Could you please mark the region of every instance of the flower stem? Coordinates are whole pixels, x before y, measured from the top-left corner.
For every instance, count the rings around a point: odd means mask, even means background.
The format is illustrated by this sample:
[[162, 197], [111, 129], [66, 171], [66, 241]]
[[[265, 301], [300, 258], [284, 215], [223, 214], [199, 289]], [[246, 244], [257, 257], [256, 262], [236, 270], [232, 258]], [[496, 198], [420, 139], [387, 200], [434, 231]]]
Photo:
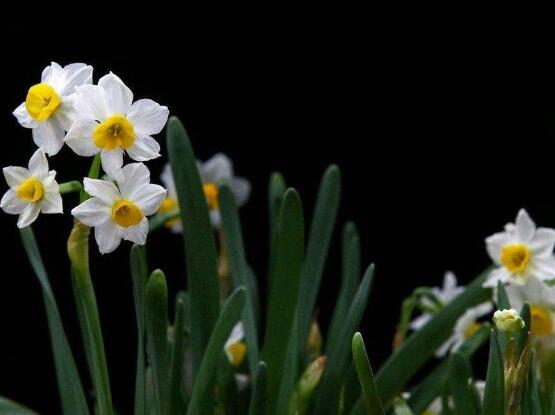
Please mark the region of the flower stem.
[[83, 190], [83, 188], [82, 184], [78, 181], [70, 181], [63, 183], [59, 184], [59, 190], [61, 194], [71, 193], [75, 192], [79, 192]]
[[91, 279], [89, 265], [89, 240], [90, 228], [76, 220], [67, 243], [67, 248], [72, 267], [72, 275], [75, 299], [77, 307], [85, 349], [95, 392], [96, 402], [99, 415], [113, 415], [113, 411], [107, 363], [104, 350], [104, 346], [95, 294]]

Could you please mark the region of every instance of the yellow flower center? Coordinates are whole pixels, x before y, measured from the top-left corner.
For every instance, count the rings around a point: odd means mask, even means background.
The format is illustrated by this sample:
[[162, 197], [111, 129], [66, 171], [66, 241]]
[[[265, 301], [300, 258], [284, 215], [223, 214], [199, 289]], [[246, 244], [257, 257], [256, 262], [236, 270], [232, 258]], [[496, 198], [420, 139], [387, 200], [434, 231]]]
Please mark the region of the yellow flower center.
[[50, 85], [43, 83], [32, 86], [29, 90], [25, 102], [25, 106], [30, 116], [37, 121], [44, 121], [48, 119], [61, 104], [61, 99], [55, 90]]
[[235, 367], [239, 366], [243, 361], [246, 354], [247, 348], [246, 344], [241, 341], [228, 345], [228, 352], [230, 356], [230, 364]]
[[219, 205], [218, 197], [219, 189], [217, 184], [212, 182], [203, 184], [203, 188], [204, 192], [209, 210], [214, 210], [218, 209]]
[[479, 323], [475, 322], [473, 322], [466, 328], [464, 332], [464, 336], [465, 340], [469, 339], [471, 337], [479, 330], [481, 326]]
[[116, 114], [109, 117], [96, 127], [93, 133], [93, 141], [96, 146], [104, 150], [112, 150], [118, 147], [125, 149], [127, 149], [133, 145], [135, 140], [135, 136], [134, 127], [124, 115], [120, 114]]
[[[165, 213], [173, 211], [177, 209], [178, 209], [178, 205], [177, 201], [173, 198], [169, 197], [166, 197], [158, 210], [159, 213]], [[176, 218], [166, 221], [165, 226], [166, 227], [170, 228], [179, 223], [181, 219], [177, 218]]]
[[510, 272], [514, 274], [516, 273], [520, 273], [526, 270], [530, 260], [530, 249], [526, 245], [522, 244], [509, 244], [504, 246], [501, 251], [501, 262], [504, 267]]
[[30, 177], [22, 182], [17, 188], [16, 192], [18, 199], [28, 202], [38, 202], [43, 198], [44, 194], [44, 189], [41, 181], [34, 177]]
[[531, 305], [530, 309], [531, 315], [531, 325], [530, 332], [535, 336], [549, 336], [553, 335], [554, 324], [551, 312], [548, 310], [542, 307], [534, 305]]
[[124, 199], [120, 199], [113, 204], [112, 209], [112, 220], [119, 225], [126, 228], [137, 225], [141, 222], [144, 216], [139, 206], [128, 200]]

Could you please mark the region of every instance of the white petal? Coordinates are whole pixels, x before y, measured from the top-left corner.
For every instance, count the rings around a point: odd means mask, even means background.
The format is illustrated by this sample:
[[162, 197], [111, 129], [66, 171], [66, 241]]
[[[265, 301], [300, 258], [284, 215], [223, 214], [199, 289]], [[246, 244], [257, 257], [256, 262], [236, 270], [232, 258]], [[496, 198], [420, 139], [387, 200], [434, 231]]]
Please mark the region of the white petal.
[[33, 119], [29, 114], [26, 108], [25, 103], [20, 104], [13, 112], [13, 114], [17, 119], [21, 126], [28, 128], [34, 128], [38, 126], [39, 122]]
[[95, 227], [95, 238], [97, 243], [99, 247], [99, 251], [103, 254], [112, 252], [120, 245], [121, 239], [117, 225], [110, 221], [108, 221], [102, 225]]
[[516, 231], [522, 242], [529, 242], [532, 238], [534, 234], [536, 227], [535, 223], [532, 220], [528, 214], [525, 209], [521, 209], [518, 213], [515, 224], [516, 228]]
[[121, 230], [123, 238], [126, 240], [136, 243], [143, 246], [146, 242], [148, 231], [148, 220], [144, 217], [141, 222], [137, 225]]
[[218, 153], [211, 158], [207, 161], [203, 163], [199, 163], [199, 170], [201, 178], [204, 183], [208, 182], [212, 182], [217, 183], [225, 179], [233, 177], [233, 169], [231, 160], [223, 153]]
[[244, 338], [245, 333], [244, 326], [242, 321], [238, 321], [240, 322], [236, 323], [231, 332], [224, 346], [226, 349], [231, 345], [236, 343], [240, 341]]
[[50, 156], [53, 156], [59, 152], [63, 145], [65, 133], [63, 128], [59, 121], [53, 117], [40, 123], [37, 127], [32, 129], [33, 140], [37, 146]]
[[490, 257], [496, 264], [500, 265], [501, 251], [504, 246], [512, 242], [511, 235], [507, 232], [500, 232], [502, 233], [497, 233], [485, 239], [486, 245], [486, 249]]
[[103, 170], [114, 179], [118, 181], [123, 180], [123, 175], [121, 171], [123, 163], [123, 151], [121, 148], [117, 148], [109, 151], [101, 151], [101, 161]]
[[73, 151], [79, 155], [88, 157], [96, 154], [100, 152], [100, 149], [93, 143], [93, 134], [94, 130], [98, 124], [97, 122], [91, 119], [76, 119], [73, 123], [66, 136], [64, 141]]
[[74, 102], [76, 98], [76, 94], [70, 94], [72, 95], [65, 96], [61, 98], [61, 104], [54, 114], [54, 116], [62, 126], [65, 131], [68, 131], [71, 127], [76, 116], [74, 105]]
[[118, 181], [119, 188], [121, 193], [124, 198], [129, 199], [133, 196], [133, 192], [141, 186], [145, 185], [150, 183], [150, 172], [146, 166], [142, 163], [130, 163], [123, 167], [121, 170], [123, 176], [123, 180]]
[[59, 93], [63, 86], [65, 78], [65, 74], [62, 67], [58, 64], [56, 62], [52, 62], [50, 66], [46, 67], [43, 71], [41, 78], [41, 82], [49, 84], [51, 86]]
[[11, 189], [5, 193], [0, 202], [0, 206], [6, 213], [11, 214], [19, 214], [23, 212], [26, 207], [28, 203], [20, 200], [17, 196], [16, 191]]
[[555, 278], [555, 259], [552, 257], [546, 257], [544, 258], [535, 258], [530, 273], [536, 277], [543, 281], [548, 281]]
[[409, 327], [413, 330], [417, 331], [419, 330], [423, 327], [431, 320], [432, 316], [429, 314], [423, 314], [418, 317], [412, 321], [410, 322]]
[[133, 160], [140, 161], [146, 161], [154, 159], [160, 156], [160, 146], [158, 142], [153, 138], [147, 135], [143, 135], [137, 132], [134, 144], [126, 150], [129, 155]]
[[438, 358], [443, 358], [457, 341], [456, 336], [452, 336], [435, 352], [435, 356]]
[[530, 246], [536, 256], [552, 256], [555, 245], [555, 229], [541, 227], [537, 229], [532, 240], [530, 242]]
[[71, 212], [73, 216], [83, 223], [89, 226], [99, 226], [111, 220], [111, 205], [104, 200], [97, 197], [92, 197], [74, 208]]
[[497, 286], [497, 284], [499, 281], [503, 283], [508, 282], [510, 275], [508, 271], [503, 267], [500, 267], [493, 270], [488, 277], [488, 279], [484, 282], [483, 287], [489, 288], [493, 288]]
[[219, 210], [215, 209], [214, 209], [209, 212], [212, 226], [217, 229], [220, 228], [221, 224], [221, 216]]
[[149, 99], [141, 99], [133, 103], [127, 115], [127, 117], [132, 123], [136, 131], [137, 131], [145, 135], [152, 135], [157, 134], [162, 130], [166, 123], [168, 118], [169, 112], [168, 107], [160, 105], [154, 101]]
[[109, 108], [105, 91], [103, 88], [97, 85], [84, 85], [76, 87], [77, 95], [74, 104], [75, 110], [78, 118], [93, 119], [98, 121], [102, 121], [110, 115]]
[[7, 183], [10, 188], [14, 188], [18, 186], [26, 179], [30, 177], [30, 173], [27, 168], [16, 166], [9, 166], [3, 168], [3, 173]]
[[58, 91], [60, 95], [65, 96], [73, 93], [76, 86], [92, 83], [92, 76], [93, 70], [92, 66], [87, 65], [82, 63], [75, 63], [67, 65], [63, 68], [64, 82], [62, 88]]
[[488, 302], [477, 305], [469, 310], [473, 317], [475, 321], [476, 320], [488, 314], [489, 314], [493, 311], [493, 307], [492, 303]]
[[161, 180], [164, 185], [168, 191], [168, 195], [173, 198], [177, 198], [177, 194], [174, 181], [173, 176], [171, 169], [170, 163], [166, 163], [166, 164], [163, 169], [163, 171], [160, 177]]
[[47, 174], [49, 169], [48, 162], [46, 156], [42, 150], [38, 148], [35, 152], [30, 159], [28, 164], [28, 168], [31, 176], [40, 177]]
[[250, 183], [247, 179], [243, 178], [236, 177], [231, 180], [230, 186], [235, 198], [236, 203], [238, 207], [243, 206], [248, 200], [251, 191], [251, 187]]
[[115, 201], [121, 198], [120, 193], [114, 183], [108, 181], [96, 179], [84, 178], [84, 188], [87, 193], [92, 196], [100, 198], [111, 206]]
[[[63, 213], [63, 207], [62, 198], [59, 192], [60, 191], [46, 190], [43, 198], [41, 201], [41, 212], [45, 214]], [[58, 184], [54, 180], [53, 185], [58, 190]]]
[[131, 107], [133, 99], [133, 95], [131, 91], [123, 82], [120, 78], [111, 72], [109, 74], [104, 76], [98, 81], [98, 85], [104, 89], [111, 114], [122, 114], [126, 115]]
[[161, 186], [153, 184], [148, 184], [138, 187], [129, 198], [137, 204], [141, 209], [144, 215], [148, 216], [154, 214], [159, 208], [163, 201], [166, 196], [166, 190]]
[[22, 213], [20, 215], [17, 224], [18, 228], [23, 228], [28, 226], [34, 222], [38, 216], [40, 212], [40, 203], [29, 203]]

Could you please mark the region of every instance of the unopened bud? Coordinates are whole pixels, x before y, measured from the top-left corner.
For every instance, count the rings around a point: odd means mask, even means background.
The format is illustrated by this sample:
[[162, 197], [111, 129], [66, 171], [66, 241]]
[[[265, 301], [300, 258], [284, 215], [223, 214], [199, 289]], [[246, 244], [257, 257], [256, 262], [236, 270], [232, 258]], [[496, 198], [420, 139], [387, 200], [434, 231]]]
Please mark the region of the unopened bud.
[[309, 336], [307, 342], [306, 349], [306, 353], [308, 357], [309, 361], [310, 361], [321, 355], [322, 351], [322, 344], [323, 342], [321, 332], [317, 321], [313, 319], [311, 326]]
[[326, 356], [320, 356], [309, 365], [302, 375], [296, 386], [290, 401], [289, 403], [288, 412], [289, 415], [303, 415], [305, 414], [311, 399], [312, 395], [318, 384], [322, 376], [326, 363]]
[[519, 315], [517, 311], [513, 309], [507, 310], [498, 310], [494, 313], [493, 320], [498, 330], [511, 333], [519, 331], [525, 327], [525, 322]]

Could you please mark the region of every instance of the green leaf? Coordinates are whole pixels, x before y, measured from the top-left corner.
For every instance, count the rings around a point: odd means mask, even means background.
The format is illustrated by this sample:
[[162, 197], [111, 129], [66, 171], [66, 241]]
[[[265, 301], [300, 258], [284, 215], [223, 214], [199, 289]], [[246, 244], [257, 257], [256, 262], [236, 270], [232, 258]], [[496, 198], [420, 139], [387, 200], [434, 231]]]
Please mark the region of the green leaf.
[[248, 415], [265, 415], [265, 402], [266, 396], [267, 374], [267, 368], [264, 362], [260, 361], [257, 366], [255, 374], [254, 382], [251, 397]]
[[528, 339], [531, 328], [531, 319], [530, 308], [529, 304], [525, 303], [520, 313], [521, 318], [525, 321], [525, 325], [524, 329], [520, 330], [515, 337], [516, 342], [517, 346], [517, 356], [520, 356], [528, 343]]
[[212, 413], [213, 391], [211, 387], [213, 383], [217, 368], [222, 355], [225, 343], [233, 327], [238, 320], [240, 313], [243, 308], [246, 298], [246, 289], [243, 287], [238, 287], [230, 296], [223, 306], [221, 314], [215, 326], [207, 346], [194, 384], [190, 403], [187, 411], [187, 415], [195, 415]]
[[183, 236], [188, 280], [187, 284], [191, 303], [191, 347], [193, 380], [196, 374], [207, 343], [219, 313], [219, 292], [217, 268], [217, 253], [213, 230], [210, 222], [209, 215], [194, 153], [186, 131], [177, 117], [171, 117], [168, 123], [167, 132], [167, 144], [170, 162], [175, 183], [183, 226]]
[[145, 370], [146, 372], [145, 351], [145, 322], [144, 307], [146, 283], [148, 276], [148, 271], [145, 252], [142, 246], [135, 244], [131, 247], [130, 266], [133, 285], [133, 291], [137, 325], [138, 337], [137, 358], [134, 415], [145, 415], [146, 400], [146, 393], [145, 389], [146, 385]]
[[376, 383], [383, 404], [386, 408], [392, 401], [394, 396], [402, 392], [406, 384], [417, 371], [432, 357], [437, 349], [448, 339], [459, 316], [469, 308], [491, 299], [491, 290], [481, 287], [489, 272], [489, 268], [466, 288], [465, 292], [460, 295], [440, 312], [427, 324], [420, 330], [412, 334], [383, 365], [376, 375]]
[[186, 292], [181, 291], [177, 294], [176, 301], [174, 325], [174, 338], [171, 356], [170, 385], [170, 414], [180, 414], [184, 413], [184, 402], [182, 396], [185, 386], [183, 378], [185, 365], [184, 361], [186, 352], [185, 343], [186, 324], [187, 316], [190, 315], [190, 308], [188, 296]]
[[168, 327], [167, 286], [165, 275], [161, 270], [155, 270], [151, 275], [147, 283], [145, 299], [145, 310], [147, 341], [149, 361], [153, 371], [156, 408], [159, 415], [164, 415], [169, 413], [169, 398], [170, 394], [169, 383], [169, 350], [167, 332]]
[[526, 385], [524, 389], [522, 403], [522, 415], [541, 415], [543, 414], [537, 376], [537, 369], [535, 355], [535, 351], [531, 349], [530, 356], [530, 362]]
[[303, 257], [304, 243], [304, 224], [302, 206], [298, 193], [293, 189], [288, 189], [285, 194], [282, 206], [276, 243], [275, 261], [271, 279], [280, 282], [273, 285], [268, 302], [268, 308], [262, 357], [268, 368], [268, 380], [267, 413], [273, 414], [279, 386], [283, 371], [284, 363], [297, 303], [300, 275]]
[[229, 187], [225, 185], [220, 187], [219, 195], [220, 211], [225, 241], [229, 254], [229, 259], [231, 271], [235, 287], [242, 286], [246, 287], [248, 293], [245, 304], [245, 308], [242, 313], [242, 318], [245, 329], [245, 338], [247, 346], [247, 354], [250, 373], [255, 374], [259, 359], [259, 352], [258, 337], [254, 301], [258, 299], [258, 292], [255, 291], [253, 280], [248, 268], [246, 260], [240, 223], [234, 196]]
[[35, 274], [41, 286], [48, 324], [52, 350], [53, 354], [60, 397], [63, 414], [68, 415], [77, 413], [82, 414], [89, 414], [84, 392], [71, 349], [67, 339], [55, 297], [50, 285], [49, 281], [32, 228], [30, 226], [19, 230], [25, 251]]
[[554, 386], [552, 394], [551, 403], [551, 408], [550, 415], [555, 415], [555, 386]]
[[[394, 409], [395, 415], [413, 415], [413, 413], [407, 404], [404, 400], [400, 398], [396, 398], [394, 401]], [[375, 413], [373, 412], [368, 412], [369, 414], [373, 414]], [[374, 412], [377, 414], [378, 414], [378, 412]], [[383, 414], [383, 409], [382, 412]]]
[[158, 213], [149, 218], [149, 232], [153, 232], [162, 226], [168, 221], [179, 217], [180, 213], [178, 209], [163, 213]]
[[336, 220], [339, 205], [341, 189], [341, 178], [339, 168], [335, 165], [331, 165], [325, 172], [322, 178], [316, 202], [306, 250], [306, 254], [301, 273], [298, 307], [299, 328], [298, 355], [303, 356], [310, 329], [314, 308], [319, 290], [331, 239]]
[[271, 281], [274, 266], [276, 246], [282, 202], [287, 187], [283, 176], [277, 172], [273, 172], [270, 178], [268, 190], [268, 201], [269, 223], [269, 257], [268, 280], [268, 293], [271, 292], [272, 279]]
[[454, 413], [456, 415], [467, 415], [478, 414], [471, 386], [472, 375], [469, 361], [461, 352], [453, 352], [450, 357], [450, 365], [448, 381], [455, 408]]
[[[14, 402], [6, 398], [0, 396], [0, 415], [37, 415], [35, 412], [27, 408], [20, 404]], [[25, 229], [27, 228], [22, 228]]]
[[504, 371], [504, 367], [503, 358], [499, 344], [497, 340], [497, 336], [494, 330], [492, 330], [490, 340], [490, 348], [486, 382], [484, 394], [482, 415], [504, 415], [505, 411]]
[[[511, 308], [508, 296], [504, 284], [498, 280], [497, 291], [497, 309], [502, 310]], [[504, 356], [507, 348], [508, 340], [508, 334], [505, 332], [497, 331], [497, 339], [501, 350]]]
[[299, 370], [300, 363], [298, 358], [297, 349], [299, 331], [298, 328], [298, 316], [296, 313], [291, 330], [291, 335], [289, 339], [285, 360], [283, 364], [283, 372], [279, 386], [279, 390], [275, 413], [278, 415], [284, 415], [288, 413], [289, 402], [299, 375], [300, 368]]
[[353, 358], [361, 386], [363, 400], [367, 412], [371, 414], [385, 414], [377, 392], [373, 374], [361, 334], [358, 331], [354, 336], [352, 342], [352, 348]]
[[363, 279], [352, 302], [349, 312], [346, 318], [338, 340], [334, 344], [328, 355], [328, 359], [324, 373], [319, 386], [315, 400], [316, 413], [319, 415], [335, 415], [338, 409], [340, 388], [343, 380], [342, 376], [349, 362], [349, 358], [351, 354], [352, 337], [359, 324], [364, 312], [372, 286], [374, 270], [374, 266], [372, 263], [367, 269]]
[[342, 239], [342, 279], [341, 286], [326, 339], [326, 353], [327, 355], [335, 339], [338, 339], [350, 306], [351, 302], [354, 297], [361, 274], [361, 252], [359, 235], [355, 224], [351, 222], [347, 222], [343, 228]]

